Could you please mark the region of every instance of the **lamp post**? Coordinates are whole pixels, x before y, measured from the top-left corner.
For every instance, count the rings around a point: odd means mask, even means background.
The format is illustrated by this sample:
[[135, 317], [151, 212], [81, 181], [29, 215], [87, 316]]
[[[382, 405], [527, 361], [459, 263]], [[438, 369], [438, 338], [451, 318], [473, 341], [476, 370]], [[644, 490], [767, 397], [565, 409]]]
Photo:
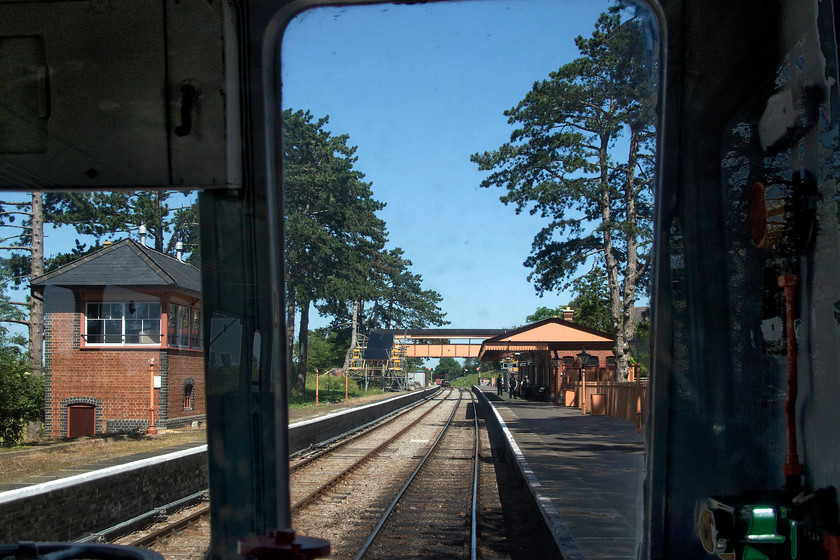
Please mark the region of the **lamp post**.
[[580, 365], [580, 373], [579, 380], [581, 381], [582, 393], [581, 406], [583, 414], [586, 414], [586, 387], [585, 368], [589, 361], [590, 355], [586, 351], [585, 347], [583, 347], [582, 352], [577, 355]]
[[563, 360], [559, 356], [557, 351], [554, 351], [555, 357], [551, 360], [554, 376], [554, 393], [555, 391], [554, 404], [559, 407], [560, 393], [562, 389], [562, 385], [561, 380], [562, 380], [561, 367], [563, 364]]
[[319, 372], [317, 368], [315, 370], [316, 385], [315, 398], [315, 406], [319, 406]]
[[146, 435], [153, 435], [158, 434], [154, 424], [154, 413], [155, 409], [154, 404], [154, 358], [150, 358], [148, 362], [149, 363], [150, 379], [150, 405], [149, 403], [150, 418], [149, 425], [146, 431]]

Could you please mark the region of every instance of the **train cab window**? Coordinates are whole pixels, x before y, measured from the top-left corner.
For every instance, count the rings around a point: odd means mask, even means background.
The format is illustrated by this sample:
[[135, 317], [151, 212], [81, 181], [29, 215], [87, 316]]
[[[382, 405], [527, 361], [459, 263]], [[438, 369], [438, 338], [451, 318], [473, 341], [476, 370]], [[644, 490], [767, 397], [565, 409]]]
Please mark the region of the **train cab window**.
[[[286, 316], [311, 327], [317, 311], [341, 309], [333, 324], [410, 328], [411, 322], [377, 297], [365, 296], [365, 290], [392, 292], [400, 281], [389, 272], [409, 262], [445, 303], [446, 316], [424, 316], [427, 328], [439, 325], [495, 327], [522, 323], [528, 313], [513, 317], [515, 305], [541, 307], [534, 295], [566, 293], [567, 288], [606, 297], [607, 273], [585, 286], [603, 259], [617, 258], [624, 282], [636, 288], [639, 306], [647, 304], [647, 264], [627, 270], [627, 263], [647, 263], [651, 256], [654, 197], [658, 32], [649, 13], [640, 7], [613, 10], [615, 3], [518, 2], [516, 11], [494, 0], [489, 1], [310, 8], [287, 21], [277, 41], [280, 75], [266, 83], [282, 83], [276, 115], [280, 177], [285, 205]], [[329, 234], [339, 222], [360, 228], [341, 234], [353, 244], [349, 253], [338, 252]], [[353, 286], [364, 277], [356, 298], [332, 303], [328, 285]], [[631, 483], [640, 511], [633, 523], [641, 527], [642, 479]], [[602, 231], [616, 223], [615, 246], [606, 251]], [[367, 265], [361, 270], [352, 267], [358, 258]], [[306, 172], [320, 161], [318, 175]], [[596, 355], [585, 366], [598, 367]], [[366, 381], [364, 369], [352, 373]], [[620, 364], [626, 376], [628, 359]]]

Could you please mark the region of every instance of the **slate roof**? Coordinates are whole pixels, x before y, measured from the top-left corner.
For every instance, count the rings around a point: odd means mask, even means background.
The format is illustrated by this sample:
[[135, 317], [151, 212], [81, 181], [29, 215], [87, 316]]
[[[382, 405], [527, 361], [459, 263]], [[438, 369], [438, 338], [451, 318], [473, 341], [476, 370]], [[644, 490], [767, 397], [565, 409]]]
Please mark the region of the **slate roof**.
[[391, 352], [394, 345], [394, 335], [374, 331], [370, 333], [367, 346], [363, 358], [365, 360], [381, 360], [388, 361], [391, 357]]
[[201, 275], [199, 269], [170, 256], [156, 251], [130, 239], [124, 239], [32, 280], [30, 285], [37, 286], [92, 287], [97, 286], [166, 287], [175, 288], [197, 294], [201, 294]]

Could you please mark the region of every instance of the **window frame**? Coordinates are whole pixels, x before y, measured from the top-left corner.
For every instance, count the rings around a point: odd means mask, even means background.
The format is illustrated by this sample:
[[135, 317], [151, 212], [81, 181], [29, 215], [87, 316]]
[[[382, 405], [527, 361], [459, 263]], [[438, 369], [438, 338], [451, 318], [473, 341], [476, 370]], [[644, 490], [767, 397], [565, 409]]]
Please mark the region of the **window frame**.
[[203, 310], [200, 308], [173, 302], [168, 302], [167, 307], [167, 347], [188, 350], [203, 351], [203, 325], [202, 316]]
[[[96, 300], [85, 302], [84, 313], [84, 332], [82, 336], [85, 347], [141, 347], [145, 348], [160, 347], [162, 343], [162, 306], [160, 301], [111, 301]], [[143, 342], [143, 336], [158, 339], [151, 342]], [[139, 328], [132, 327], [129, 333], [129, 325], [139, 324]], [[97, 324], [101, 324], [101, 329], [91, 329]], [[154, 307], [157, 307], [157, 319], [154, 318]], [[114, 315], [117, 308], [119, 308], [119, 318]], [[156, 325], [157, 329], [148, 329], [145, 327]], [[146, 310], [144, 314], [137, 313], [142, 309]], [[115, 331], [119, 325], [119, 334]], [[130, 310], [134, 306], [134, 313]], [[93, 340], [98, 337], [102, 340]], [[104, 312], [106, 305], [108, 310]]]

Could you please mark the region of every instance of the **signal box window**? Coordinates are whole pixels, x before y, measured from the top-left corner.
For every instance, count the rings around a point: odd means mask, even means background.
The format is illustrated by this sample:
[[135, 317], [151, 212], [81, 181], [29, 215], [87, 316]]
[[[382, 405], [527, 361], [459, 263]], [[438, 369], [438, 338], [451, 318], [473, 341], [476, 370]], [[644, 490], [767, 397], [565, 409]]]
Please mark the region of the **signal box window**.
[[200, 310], [181, 305], [169, 304], [168, 309], [168, 344], [172, 347], [189, 348], [202, 349], [202, 323]]
[[88, 303], [86, 307], [86, 343], [91, 344], [134, 344], [155, 345], [160, 343], [160, 331], [161, 309], [160, 303], [109, 302]]

